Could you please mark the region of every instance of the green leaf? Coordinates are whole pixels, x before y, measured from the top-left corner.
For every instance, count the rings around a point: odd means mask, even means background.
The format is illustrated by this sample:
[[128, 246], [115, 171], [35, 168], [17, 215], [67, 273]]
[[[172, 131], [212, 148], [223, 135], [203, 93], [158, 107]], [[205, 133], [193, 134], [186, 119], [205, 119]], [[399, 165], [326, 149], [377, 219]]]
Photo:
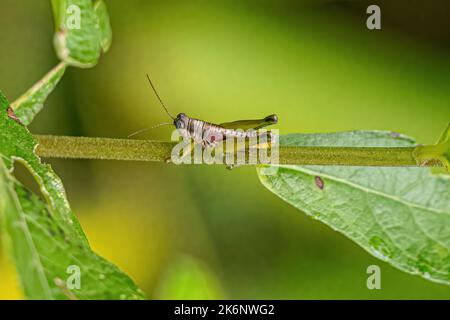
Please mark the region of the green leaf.
[[103, 1], [82, 0], [52, 0], [52, 5], [54, 16], [56, 32], [54, 38], [55, 49], [59, 58], [63, 61], [72, 66], [87, 68], [95, 66], [97, 63], [102, 51], [106, 52], [110, 46], [112, 34], [107, 10]]
[[64, 74], [66, 67], [65, 63], [60, 63], [49, 72], [31, 88], [14, 102], [10, 105], [17, 116], [25, 126], [26, 125], [30, 124], [34, 118], [42, 109], [45, 101], [49, 95], [54, 89]]
[[[139, 290], [130, 278], [113, 265], [96, 254], [92, 251], [76, 217], [71, 210], [61, 181], [48, 164], [44, 164], [34, 153], [37, 143], [27, 129], [16, 121], [9, 108], [8, 100], [0, 93], [0, 217], [7, 242], [14, 258], [22, 287], [27, 297], [34, 299], [135, 299], [144, 298], [144, 294]], [[13, 161], [22, 162], [31, 173], [39, 184], [44, 200], [33, 194], [12, 177]], [[80, 289], [72, 288], [65, 283], [71, 279], [73, 268], [80, 270]]]
[[156, 299], [163, 299], [188, 300], [195, 299], [207, 299], [211, 300], [216, 299], [224, 299], [225, 296], [218, 280], [209, 268], [201, 261], [191, 256], [186, 255], [182, 255], [177, 257], [175, 261], [169, 265], [162, 278], [162, 280], [156, 293]]
[[[431, 175], [429, 168], [390, 168], [368, 167], [322, 166], [262, 166], [257, 169], [261, 182], [271, 191], [284, 200], [305, 213], [323, 222], [335, 230], [342, 233], [373, 255], [406, 272], [420, 275], [432, 281], [450, 284], [450, 179]], [[387, 132], [366, 132], [362, 131], [331, 134], [313, 134], [309, 135], [295, 134], [280, 137], [280, 145], [293, 146], [356, 146], [379, 147], [409, 147], [414, 145], [414, 141], [407, 137]]]
[[95, 2], [94, 6], [94, 10], [96, 14], [97, 20], [97, 24], [99, 28], [100, 34], [100, 41], [103, 52], [107, 52], [111, 46], [112, 38], [112, 31], [111, 27], [108, 13], [107, 8], [104, 1], [100, 0]]

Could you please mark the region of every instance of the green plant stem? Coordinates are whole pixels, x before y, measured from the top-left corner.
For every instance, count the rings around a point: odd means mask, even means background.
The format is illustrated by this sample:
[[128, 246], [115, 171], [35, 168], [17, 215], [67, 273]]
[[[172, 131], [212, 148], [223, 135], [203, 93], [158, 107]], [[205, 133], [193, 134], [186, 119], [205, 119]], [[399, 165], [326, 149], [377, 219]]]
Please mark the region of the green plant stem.
[[[36, 151], [39, 156], [49, 158], [94, 159], [164, 162], [170, 158], [172, 148], [177, 142], [168, 142], [148, 140], [120, 139], [60, 136], [36, 135], [39, 144]], [[316, 165], [337, 165], [372, 166], [443, 166], [438, 160], [424, 163], [416, 159], [417, 149], [428, 146], [408, 147], [285, 147], [281, 146], [279, 150], [279, 164]]]

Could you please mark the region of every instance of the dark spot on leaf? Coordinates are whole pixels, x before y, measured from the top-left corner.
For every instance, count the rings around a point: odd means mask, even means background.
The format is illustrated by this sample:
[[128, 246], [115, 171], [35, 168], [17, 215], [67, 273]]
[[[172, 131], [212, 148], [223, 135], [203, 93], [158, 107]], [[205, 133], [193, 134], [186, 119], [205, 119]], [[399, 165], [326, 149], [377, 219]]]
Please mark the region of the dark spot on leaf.
[[23, 125], [20, 120], [14, 112], [12, 108], [10, 107], [8, 107], [7, 110], [8, 117], [18, 123], [22, 125]]
[[48, 227], [49, 234], [53, 237], [57, 236], [56, 235], [56, 234], [53, 229], [49, 228]]
[[400, 137], [400, 133], [396, 132], [391, 132], [390, 136], [391, 134], [391, 137], [396, 138]]
[[58, 233], [59, 233], [61, 237], [66, 238], [66, 236], [64, 230], [59, 226], [57, 226]]
[[315, 183], [318, 188], [322, 190], [323, 190], [324, 186], [324, 182], [320, 176], [315, 176]]

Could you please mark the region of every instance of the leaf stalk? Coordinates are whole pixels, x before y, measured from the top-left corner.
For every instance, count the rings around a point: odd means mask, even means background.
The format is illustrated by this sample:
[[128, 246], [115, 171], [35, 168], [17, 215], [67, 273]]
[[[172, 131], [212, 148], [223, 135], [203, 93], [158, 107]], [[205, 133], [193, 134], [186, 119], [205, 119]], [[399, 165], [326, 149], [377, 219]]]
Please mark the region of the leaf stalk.
[[[172, 149], [177, 142], [171, 142], [147, 140], [82, 137], [39, 135], [34, 135], [38, 142], [36, 151], [37, 155], [46, 158], [92, 159], [136, 161], [166, 162], [170, 158]], [[392, 167], [415, 166], [438, 167], [444, 166], [439, 159], [431, 159], [425, 162], [416, 156], [421, 154], [420, 150], [429, 148], [429, 146], [405, 147], [336, 147], [326, 146], [322, 147], [300, 146], [293, 147], [279, 146], [279, 164], [286, 165], [336, 165], [359, 166], [377, 166]]]

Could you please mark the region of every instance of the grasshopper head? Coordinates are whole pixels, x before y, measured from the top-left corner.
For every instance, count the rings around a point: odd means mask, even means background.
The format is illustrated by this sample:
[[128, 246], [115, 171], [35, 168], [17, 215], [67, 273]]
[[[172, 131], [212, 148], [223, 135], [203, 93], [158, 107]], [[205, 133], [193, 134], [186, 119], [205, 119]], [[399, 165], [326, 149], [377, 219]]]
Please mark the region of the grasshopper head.
[[174, 124], [177, 129], [187, 129], [189, 117], [187, 116], [183, 113], [179, 113], [175, 118], [174, 120]]

